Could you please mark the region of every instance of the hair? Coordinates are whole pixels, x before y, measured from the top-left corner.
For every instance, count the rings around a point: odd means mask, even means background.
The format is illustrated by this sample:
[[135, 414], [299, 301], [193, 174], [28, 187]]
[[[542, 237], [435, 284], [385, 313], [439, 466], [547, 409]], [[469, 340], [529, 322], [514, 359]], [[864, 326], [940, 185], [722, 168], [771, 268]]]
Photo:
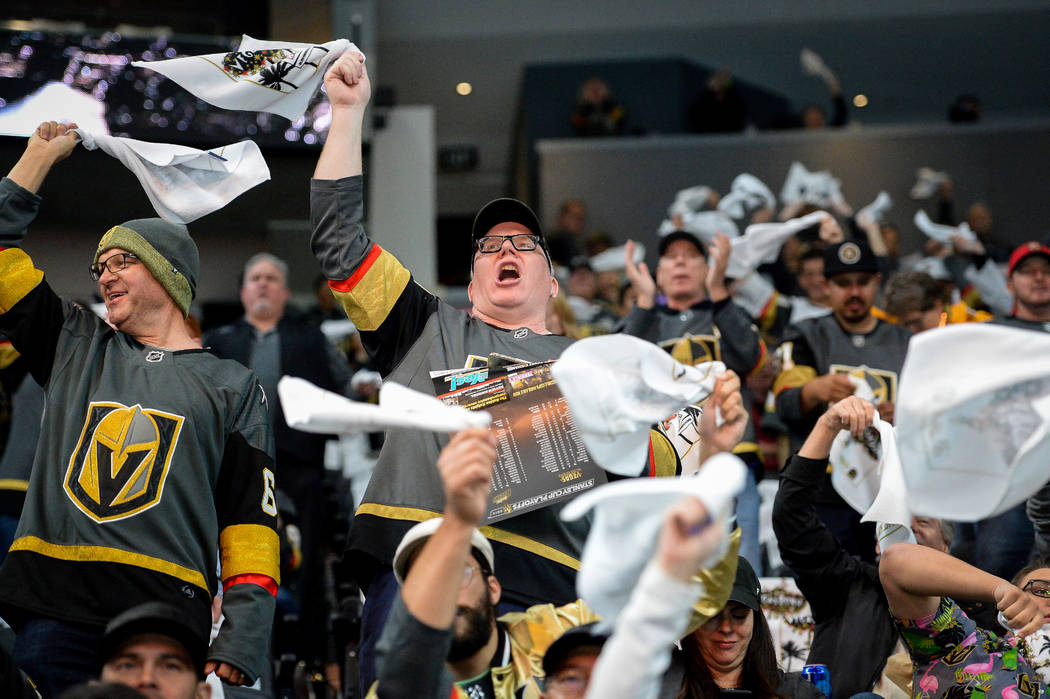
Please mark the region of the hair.
[[583, 200], [578, 198], [572, 198], [562, 201], [559, 207], [559, 215], [566, 213], [571, 207], [579, 207], [585, 209], [586, 206]]
[[107, 682], [103, 683], [93, 681], [73, 686], [60, 695], [60, 699], [145, 699], [144, 695], [131, 687], [117, 682]]
[[926, 272], [911, 271], [897, 273], [887, 281], [884, 298], [886, 311], [899, 318], [907, 313], [915, 311], [927, 311], [932, 309], [938, 300], [949, 306], [950, 296], [946, 298], [944, 286]]
[[816, 243], [812, 243], [810, 244], [803, 244], [798, 259], [800, 267], [802, 262], [813, 259], [817, 259], [823, 262], [824, 258], [824, 246]]
[[953, 522], [944, 518], [940, 518], [938, 521], [942, 538], [949, 549], [950, 549], [954, 541], [955, 535], [955, 526]]
[[289, 266], [285, 261], [267, 252], [259, 252], [250, 257], [244, 265], [241, 276], [241, 286], [247, 278], [249, 271], [257, 264], [264, 261], [268, 262], [276, 266], [283, 276], [285, 281], [285, 285], [288, 286], [289, 274]]
[[[771, 632], [762, 611], [752, 610], [753, 629], [743, 663], [741, 688], [749, 690], [757, 697], [767, 699], [778, 697], [776, 690], [779, 680], [779, 670]], [[702, 631], [699, 629], [681, 641], [685, 663], [685, 677], [682, 690], [676, 699], [712, 699], [718, 695], [719, 689], [701, 653], [697, 636]]]
[[1036, 570], [1044, 568], [1050, 568], [1050, 559], [1040, 556], [1035, 559], [1030, 563], [1019, 570], [1010, 581], [1014, 586], [1020, 586], [1021, 581], [1027, 576]]

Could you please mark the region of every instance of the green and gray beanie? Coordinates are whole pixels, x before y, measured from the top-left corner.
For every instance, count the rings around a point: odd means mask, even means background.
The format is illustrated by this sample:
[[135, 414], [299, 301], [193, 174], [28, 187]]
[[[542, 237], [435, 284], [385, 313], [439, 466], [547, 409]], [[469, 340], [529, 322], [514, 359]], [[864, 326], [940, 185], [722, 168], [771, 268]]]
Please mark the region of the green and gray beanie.
[[200, 263], [198, 249], [184, 225], [172, 223], [159, 218], [131, 220], [113, 227], [101, 237], [92, 263], [98, 263], [101, 255], [108, 250], [116, 248], [135, 254], [164, 288], [184, 315], [188, 315], [190, 304], [195, 295]]

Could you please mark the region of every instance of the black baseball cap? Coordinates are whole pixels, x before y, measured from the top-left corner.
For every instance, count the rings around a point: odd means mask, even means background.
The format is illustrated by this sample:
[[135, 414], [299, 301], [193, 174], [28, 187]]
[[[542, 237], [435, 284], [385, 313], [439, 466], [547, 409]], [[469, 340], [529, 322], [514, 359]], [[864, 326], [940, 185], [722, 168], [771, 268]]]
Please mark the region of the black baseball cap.
[[109, 622], [105, 629], [100, 650], [101, 664], [108, 662], [119, 649], [129, 640], [136, 636], [151, 634], [168, 637], [179, 643], [186, 650], [199, 676], [203, 679], [211, 629], [202, 618], [197, 624], [190, 615], [165, 602], [147, 602], [128, 609]]
[[552, 264], [547, 242], [538, 218], [534, 212], [524, 203], [519, 200], [505, 197], [492, 200], [482, 207], [478, 212], [473, 222], [471, 234], [471, 251], [472, 259], [478, 240], [486, 235], [496, 225], [508, 222], [518, 223], [526, 228], [540, 239], [540, 246], [550, 265]]
[[568, 629], [549, 646], [543, 656], [542, 665], [546, 677], [550, 677], [576, 649], [589, 646], [601, 648], [608, 638], [608, 634], [596, 632], [597, 622], [592, 622]]
[[853, 272], [874, 273], [879, 272], [878, 261], [872, 250], [862, 243], [854, 241], [846, 241], [829, 246], [824, 252], [824, 276], [829, 279], [834, 275]]
[[684, 240], [693, 244], [700, 251], [701, 255], [707, 256], [706, 247], [699, 237], [692, 233], [682, 230], [675, 230], [661, 237], [658, 244], [658, 252], [661, 257], [665, 254], [667, 247], [672, 243], [679, 240]]
[[751, 565], [746, 558], [739, 556], [733, 586], [729, 596], [728, 601], [740, 603], [757, 612], [761, 611], [761, 587], [759, 579]]

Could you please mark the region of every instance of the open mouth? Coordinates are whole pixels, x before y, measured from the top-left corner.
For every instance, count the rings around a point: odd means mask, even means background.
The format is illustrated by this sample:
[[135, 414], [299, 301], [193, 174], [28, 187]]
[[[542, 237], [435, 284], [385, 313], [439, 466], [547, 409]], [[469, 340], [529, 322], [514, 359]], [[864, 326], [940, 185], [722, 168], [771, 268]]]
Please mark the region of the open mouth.
[[515, 266], [508, 264], [501, 265], [498, 275], [498, 279], [500, 282], [520, 279], [520, 272]]

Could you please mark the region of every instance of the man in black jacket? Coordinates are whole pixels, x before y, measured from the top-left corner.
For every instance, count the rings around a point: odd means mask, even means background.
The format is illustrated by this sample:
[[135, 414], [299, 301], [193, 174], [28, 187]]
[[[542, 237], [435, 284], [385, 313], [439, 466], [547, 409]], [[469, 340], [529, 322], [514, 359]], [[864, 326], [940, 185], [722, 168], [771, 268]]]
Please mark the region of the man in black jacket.
[[[875, 405], [858, 397], [852, 396], [832, 405], [821, 417], [798, 452], [790, 458], [783, 471], [773, 510], [773, 525], [782, 558], [791, 569], [800, 590], [809, 602], [816, 628], [806, 664], [827, 664], [838, 697], [871, 691], [879, 680], [887, 659], [897, 643], [897, 635], [879, 578], [878, 567], [849, 554], [817, 516], [814, 495], [826, 472], [831, 445], [841, 429], [848, 429], [859, 437], [872, 423]], [[950, 548], [951, 525], [932, 518], [912, 517], [912, 527], [917, 543], [945, 552]]]
[[288, 310], [287, 303], [291, 293], [287, 284], [288, 267], [284, 261], [267, 253], [258, 253], [250, 258], [244, 268], [239, 296], [246, 314], [233, 323], [208, 332], [203, 339], [205, 347], [222, 357], [239, 361], [257, 374], [268, 400], [277, 461], [281, 469], [280, 487], [296, 504], [302, 538], [303, 560], [299, 596], [302, 606], [303, 628], [312, 630], [302, 635], [309, 655], [317, 656], [323, 648], [323, 635], [315, 631], [324, 628], [322, 572], [324, 527], [320, 486], [323, 474], [326, 437], [288, 428], [276, 388], [278, 380], [285, 375], [300, 377], [326, 390], [349, 393], [350, 373], [347, 361], [314, 324]]

